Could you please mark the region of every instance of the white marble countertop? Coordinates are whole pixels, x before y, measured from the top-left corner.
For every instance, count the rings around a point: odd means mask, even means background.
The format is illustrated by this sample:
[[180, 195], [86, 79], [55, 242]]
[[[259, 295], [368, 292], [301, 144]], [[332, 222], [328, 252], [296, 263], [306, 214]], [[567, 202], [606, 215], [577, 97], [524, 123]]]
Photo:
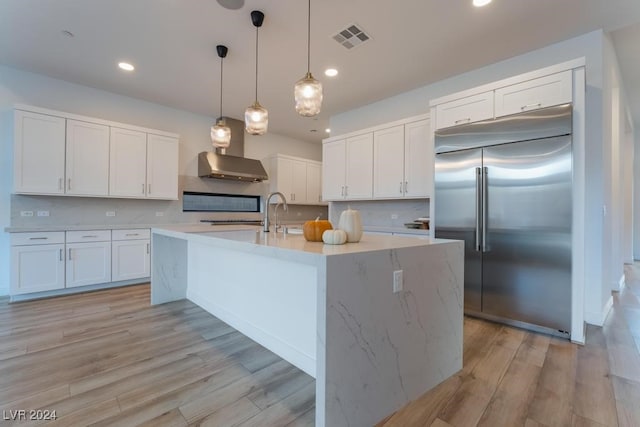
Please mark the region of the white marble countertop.
[[[321, 242], [307, 242], [302, 235], [295, 235], [270, 232], [265, 234], [259, 226], [239, 225], [227, 225], [214, 227], [204, 224], [187, 224], [185, 225], [152, 226], [152, 232], [170, 237], [184, 239], [225, 246], [230, 248], [275, 255], [274, 251], [282, 251], [293, 252], [305, 258], [312, 257], [317, 261], [317, 257], [331, 256], [396, 249], [424, 246], [447, 242], [448, 240], [430, 238], [418, 239], [396, 236], [369, 235], [365, 233], [360, 242], [340, 245], [328, 245]], [[312, 260], [307, 258], [307, 262]]]

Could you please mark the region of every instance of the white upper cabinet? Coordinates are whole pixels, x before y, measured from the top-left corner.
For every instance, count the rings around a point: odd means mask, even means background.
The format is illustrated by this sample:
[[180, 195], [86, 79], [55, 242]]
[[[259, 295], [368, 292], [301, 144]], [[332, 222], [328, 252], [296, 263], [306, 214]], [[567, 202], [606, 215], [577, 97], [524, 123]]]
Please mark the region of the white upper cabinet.
[[572, 70], [565, 71], [497, 89], [495, 90], [495, 113], [496, 117], [508, 115], [522, 112], [571, 102], [572, 100]]
[[110, 164], [110, 171], [109, 175], [110, 183], [110, 195], [124, 197], [134, 197], [138, 198], [145, 197], [146, 193], [146, 174], [147, 152], [147, 134], [143, 132], [119, 128], [111, 127]]
[[[279, 191], [284, 194], [288, 203], [295, 204], [312, 205], [321, 203], [319, 198], [320, 190], [320, 174], [321, 162], [279, 154], [266, 158], [265, 162], [269, 171], [269, 192]], [[276, 198], [272, 198], [271, 203], [274, 204], [281, 201]]]
[[323, 143], [322, 190], [323, 200], [327, 201], [344, 199], [344, 189], [346, 178], [346, 139]]
[[147, 198], [160, 199], [178, 199], [178, 142], [177, 138], [162, 136], [148, 133], [147, 140]]
[[17, 110], [15, 114], [14, 175], [14, 192], [19, 193], [48, 194], [64, 194], [65, 184], [65, 118]]
[[322, 204], [322, 167], [320, 163], [307, 163], [307, 186], [306, 190], [307, 200], [308, 204]]
[[431, 143], [429, 121], [426, 119], [381, 130], [374, 131], [374, 198], [424, 198], [430, 196], [433, 178], [433, 152]]
[[346, 139], [346, 167], [345, 176], [346, 176], [344, 193], [345, 199], [351, 200], [358, 199], [371, 199], [373, 194], [373, 133], [368, 133]]
[[178, 200], [178, 137], [170, 134], [143, 128], [42, 109], [35, 107], [21, 106], [15, 108], [14, 155], [14, 192], [20, 194], [64, 195], [75, 196], [148, 198]]
[[374, 132], [374, 139], [373, 198], [398, 198], [404, 196], [405, 179], [404, 175], [405, 151], [404, 125], [401, 125]]
[[430, 119], [427, 119], [405, 124], [404, 135], [404, 171], [405, 177], [404, 196], [414, 198], [424, 198], [432, 195], [433, 187], [433, 172], [434, 162], [433, 141], [431, 136], [430, 123]]
[[439, 129], [462, 124], [470, 123], [482, 120], [493, 118], [494, 110], [494, 91], [486, 92], [443, 103], [436, 106], [436, 129]]
[[66, 194], [73, 195], [107, 196], [109, 192], [109, 127], [104, 125], [67, 119], [66, 142]]

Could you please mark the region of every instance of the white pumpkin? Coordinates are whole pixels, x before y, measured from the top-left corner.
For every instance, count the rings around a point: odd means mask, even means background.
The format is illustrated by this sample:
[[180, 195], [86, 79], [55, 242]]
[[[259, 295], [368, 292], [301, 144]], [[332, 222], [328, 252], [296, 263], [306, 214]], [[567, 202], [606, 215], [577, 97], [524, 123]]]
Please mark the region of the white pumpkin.
[[340, 216], [338, 229], [346, 231], [347, 237], [347, 242], [359, 242], [361, 238], [363, 233], [362, 222], [359, 210], [350, 209], [350, 205], [346, 210], [342, 212]]
[[322, 237], [323, 242], [327, 244], [336, 245], [340, 245], [346, 243], [347, 239], [347, 235], [344, 230], [336, 229], [331, 230], [327, 230], [323, 232]]

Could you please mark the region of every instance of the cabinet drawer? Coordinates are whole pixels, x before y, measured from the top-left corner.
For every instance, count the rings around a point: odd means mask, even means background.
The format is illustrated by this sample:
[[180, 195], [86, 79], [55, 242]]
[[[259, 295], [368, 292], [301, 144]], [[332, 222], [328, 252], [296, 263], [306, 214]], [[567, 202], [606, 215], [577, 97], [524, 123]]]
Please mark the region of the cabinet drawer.
[[143, 229], [130, 229], [112, 230], [112, 240], [116, 241], [117, 240], [133, 240], [150, 239], [150, 229], [145, 228]]
[[111, 241], [111, 230], [87, 230], [83, 231], [66, 231], [66, 242], [69, 243], [92, 242], [101, 241]]
[[572, 70], [562, 72], [502, 88], [496, 90], [495, 95], [495, 109], [496, 117], [508, 115], [571, 102], [572, 100]]
[[11, 246], [31, 245], [54, 244], [65, 244], [65, 232], [28, 232], [26, 233], [11, 233]]
[[494, 95], [492, 91], [459, 99], [445, 103], [436, 106], [436, 129], [444, 128], [478, 121], [493, 118], [494, 109], [493, 111]]

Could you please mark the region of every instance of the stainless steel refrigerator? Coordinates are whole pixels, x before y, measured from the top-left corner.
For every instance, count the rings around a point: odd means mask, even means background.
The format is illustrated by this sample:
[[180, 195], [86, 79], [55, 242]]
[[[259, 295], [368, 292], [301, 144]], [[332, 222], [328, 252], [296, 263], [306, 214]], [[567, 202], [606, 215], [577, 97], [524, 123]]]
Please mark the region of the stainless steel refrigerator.
[[569, 337], [571, 317], [572, 221], [572, 106], [567, 104], [470, 124], [456, 126], [435, 131], [435, 237], [465, 240], [465, 288], [464, 301], [466, 313], [526, 328]]

